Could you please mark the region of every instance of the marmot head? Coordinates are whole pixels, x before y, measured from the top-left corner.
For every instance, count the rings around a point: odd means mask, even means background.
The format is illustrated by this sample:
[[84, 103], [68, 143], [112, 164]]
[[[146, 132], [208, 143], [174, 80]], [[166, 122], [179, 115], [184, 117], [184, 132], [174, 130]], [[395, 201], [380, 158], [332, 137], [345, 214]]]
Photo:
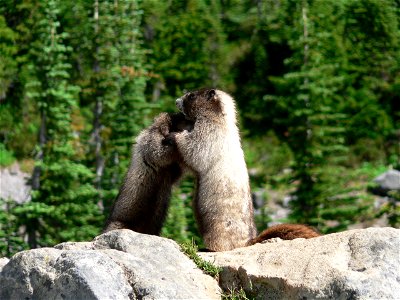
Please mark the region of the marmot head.
[[216, 89], [203, 89], [195, 91], [189, 92], [176, 100], [176, 104], [178, 108], [185, 116], [189, 120], [195, 121], [199, 118], [216, 119], [220, 120], [221, 118], [227, 120], [225, 121], [236, 123], [236, 110], [234, 101], [231, 96], [224, 92]]

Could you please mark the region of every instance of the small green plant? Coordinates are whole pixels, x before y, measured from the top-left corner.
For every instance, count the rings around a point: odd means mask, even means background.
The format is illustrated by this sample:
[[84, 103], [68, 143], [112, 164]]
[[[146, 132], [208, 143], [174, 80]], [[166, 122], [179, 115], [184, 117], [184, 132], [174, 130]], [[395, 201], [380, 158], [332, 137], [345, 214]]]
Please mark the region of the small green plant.
[[254, 298], [247, 295], [245, 290], [241, 287], [240, 289], [234, 288], [230, 288], [228, 291], [221, 295], [221, 299], [224, 300], [250, 300]]
[[6, 167], [7, 166], [11, 165], [15, 160], [15, 158], [13, 152], [6, 149], [5, 145], [2, 143], [0, 143], [0, 166]]
[[386, 214], [388, 221], [389, 225], [395, 228], [400, 228], [400, 192], [398, 191], [391, 191], [387, 194], [389, 195], [388, 200], [380, 209], [378, 213], [376, 214], [376, 218], [378, 218]]
[[222, 268], [214, 265], [204, 260], [197, 254], [198, 248], [194, 241], [189, 242], [180, 244], [182, 251], [191, 259], [192, 259], [197, 266], [201, 270], [208, 275], [212, 276], [213, 278], [218, 279], [219, 275], [219, 274], [222, 270]]

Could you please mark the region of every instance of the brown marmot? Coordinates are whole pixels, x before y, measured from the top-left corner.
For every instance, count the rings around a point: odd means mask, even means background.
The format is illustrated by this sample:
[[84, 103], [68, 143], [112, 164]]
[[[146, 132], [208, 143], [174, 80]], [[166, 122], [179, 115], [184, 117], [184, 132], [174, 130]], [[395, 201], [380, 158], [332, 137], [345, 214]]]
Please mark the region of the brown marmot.
[[120, 190], [104, 228], [103, 233], [115, 229], [130, 229], [142, 233], [155, 235], [159, 235], [167, 214], [172, 186], [179, 179], [182, 174], [182, 167], [179, 162], [179, 156], [175, 146], [164, 139], [170, 131], [190, 130], [192, 124], [188, 121], [186, 121], [184, 115], [180, 113], [171, 114], [165, 113], [161, 113], [154, 121], [152, 125], [141, 132], [137, 138], [132, 154], [130, 165], [123, 184]]
[[[185, 164], [195, 173], [197, 180], [194, 203], [195, 213], [201, 235], [208, 250], [213, 251], [224, 251], [246, 246], [264, 240], [263, 236], [270, 238], [276, 236], [269, 236], [273, 232], [282, 234], [278, 237], [287, 239], [294, 236], [301, 237], [311, 237], [309, 227], [304, 226], [303, 231], [299, 230], [302, 225], [296, 225], [286, 224], [286, 230], [282, 227], [277, 228], [273, 227], [261, 234], [258, 240], [254, 219], [253, 206], [250, 191], [248, 174], [237, 125], [235, 103], [231, 96], [222, 91], [214, 89], [204, 89], [187, 93], [176, 101], [177, 106], [187, 119], [194, 122], [194, 126], [191, 132], [186, 130], [176, 133], [171, 133], [168, 138], [174, 141]], [[291, 236], [286, 232], [292, 232]]]

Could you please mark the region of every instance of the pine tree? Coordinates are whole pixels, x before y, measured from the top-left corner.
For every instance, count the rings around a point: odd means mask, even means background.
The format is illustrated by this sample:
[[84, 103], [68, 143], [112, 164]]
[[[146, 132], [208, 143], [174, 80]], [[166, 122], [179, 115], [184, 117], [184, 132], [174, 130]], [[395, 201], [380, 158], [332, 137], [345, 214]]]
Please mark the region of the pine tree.
[[16, 157], [19, 159], [29, 156], [32, 152], [35, 144], [37, 127], [33, 124], [37, 119], [36, 115], [30, 113], [35, 110], [32, 104], [23, 97], [23, 87], [26, 82], [30, 80], [28, 72], [26, 72], [27, 53], [32, 36], [30, 29], [33, 23], [40, 18], [40, 13], [37, 12], [38, 0], [25, 0], [16, 2], [6, 1], [1, 2], [0, 7], [0, 13], [5, 23], [1, 24], [0, 43], [0, 69], [4, 67], [0, 74], [0, 89], [2, 94], [0, 101], [0, 138], [5, 145], [7, 149], [12, 149]]
[[23, 238], [19, 233], [19, 225], [20, 223], [14, 211], [18, 204], [13, 200], [5, 200], [0, 198], [0, 257], [9, 257], [18, 252], [27, 249], [28, 247]]
[[145, 18], [143, 30], [147, 47], [152, 50], [149, 54], [149, 61], [157, 77], [152, 82], [153, 101], [158, 101], [163, 93], [162, 98], [169, 102], [166, 107], [173, 107], [173, 99], [182, 94], [184, 90], [192, 90], [207, 86], [216, 86], [223, 88], [229, 86], [228, 71], [228, 57], [224, 56], [222, 51], [226, 49], [225, 37], [221, 25], [221, 16], [222, 6], [216, 1], [193, 0], [183, 1], [168, 1], [170, 2], [150, 1], [144, 3]]
[[292, 181], [299, 183], [293, 196], [291, 217], [293, 221], [310, 224], [318, 227], [323, 231], [328, 231], [328, 220], [337, 222], [336, 230], [345, 228], [354, 218], [356, 212], [360, 213], [366, 207], [361, 203], [357, 203], [357, 199], [349, 197], [340, 177], [343, 167], [344, 155], [347, 151], [344, 144], [345, 138], [345, 128], [341, 125], [347, 116], [339, 111], [341, 100], [340, 93], [344, 86], [345, 77], [341, 75], [340, 68], [343, 63], [341, 52], [343, 48], [336, 36], [334, 28], [338, 31], [343, 25], [340, 21], [340, 14], [332, 13], [341, 9], [341, 3], [328, 1], [322, 3], [303, 0], [296, 3], [295, 11], [290, 14], [293, 18], [293, 32], [289, 44], [294, 54], [286, 63], [291, 70], [282, 77], [271, 78], [280, 96], [273, 101], [274, 97], [265, 97], [271, 99], [284, 118], [276, 120], [286, 128], [286, 139], [294, 154], [294, 174]]
[[[343, 32], [343, 42], [347, 55], [347, 60], [343, 69], [348, 75], [345, 94], [346, 102], [342, 110], [351, 117], [347, 120], [347, 140], [349, 144], [355, 144], [360, 141], [365, 144], [369, 140], [375, 140], [376, 145], [370, 148], [378, 147], [383, 144], [383, 140], [392, 135], [395, 127], [393, 122], [396, 112], [396, 103], [400, 98], [397, 92], [397, 96], [392, 89], [396, 86], [400, 73], [400, 32], [399, 28], [400, 20], [398, 13], [400, 9], [400, 4], [396, 1], [367, 0], [363, 1], [350, 0], [345, 2], [343, 14], [344, 25]], [[365, 149], [361, 154], [365, 160], [376, 159], [367, 153], [373, 149]], [[397, 112], [399, 107], [397, 104]]]
[[3, 16], [0, 16], [0, 100], [4, 99], [10, 84], [13, 80], [16, 73], [17, 67], [16, 61], [14, 56], [17, 52], [17, 48], [15, 44], [16, 33], [8, 27]]
[[114, 15], [115, 21], [113, 25], [113, 29], [117, 38], [115, 42], [116, 50], [118, 54], [118, 58], [115, 62], [115, 67], [119, 68], [118, 81], [118, 86], [119, 94], [114, 108], [107, 113], [104, 117], [105, 122], [110, 133], [107, 141], [105, 141], [105, 153], [106, 166], [103, 181], [103, 189], [107, 190], [109, 194], [105, 199], [112, 199], [115, 197], [129, 164], [132, 145], [133, 140], [148, 122], [148, 116], [150, 112], [150, 106], [146, 101], [144, 93], [148, 74], [144, 66], [144, 52], [141, 47], [141, 36], [139, 31], [139, 27], [141, 19], [141, 13], [136, 0], [121, 2], [114, 5]]
[[66, 59], [66, 53], [71, 50], [63, 44], [65, 33], [61, 32], [59, 20], [58, 0], [50, 0], [42, 2], [43, 18], [33, 29], [36, 33], [36, 40], [32, 45], [30, 53], [31, 63], [30, 68], [32, 75], [36, 79], [27, 85], [27, 97], [36, 102], [41, 117], [41, 121], [35, 168], [32, 179], [32, 200], [16, 210], [25, 223], [29, 236], [29, 246], [33, 248], [40, 246], [50, 245], [69, 240], [83, 240], [94, 237], [99, 231], [101, 216], [95, 202], [96, 198], [96, 192], [91, 184], [93, 175], [89, 169], [75, 159], [75, 153], [73, 145], [74, 139], [71, 123], [71, 114], [77, 104], [76, 100], [79, 89], [69, 83], [69, 74], [70, 66]]

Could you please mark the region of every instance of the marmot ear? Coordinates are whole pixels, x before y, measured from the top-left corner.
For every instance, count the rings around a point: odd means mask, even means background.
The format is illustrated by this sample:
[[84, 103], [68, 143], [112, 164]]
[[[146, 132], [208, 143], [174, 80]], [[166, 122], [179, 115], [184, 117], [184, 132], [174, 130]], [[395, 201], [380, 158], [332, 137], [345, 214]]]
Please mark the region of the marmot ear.
[[214, 98], [216, 95], [216, 91], [213, 89], [212, 89], [208, 91], [207, 95], [207, 99], [210, 100], [214, 99]]

